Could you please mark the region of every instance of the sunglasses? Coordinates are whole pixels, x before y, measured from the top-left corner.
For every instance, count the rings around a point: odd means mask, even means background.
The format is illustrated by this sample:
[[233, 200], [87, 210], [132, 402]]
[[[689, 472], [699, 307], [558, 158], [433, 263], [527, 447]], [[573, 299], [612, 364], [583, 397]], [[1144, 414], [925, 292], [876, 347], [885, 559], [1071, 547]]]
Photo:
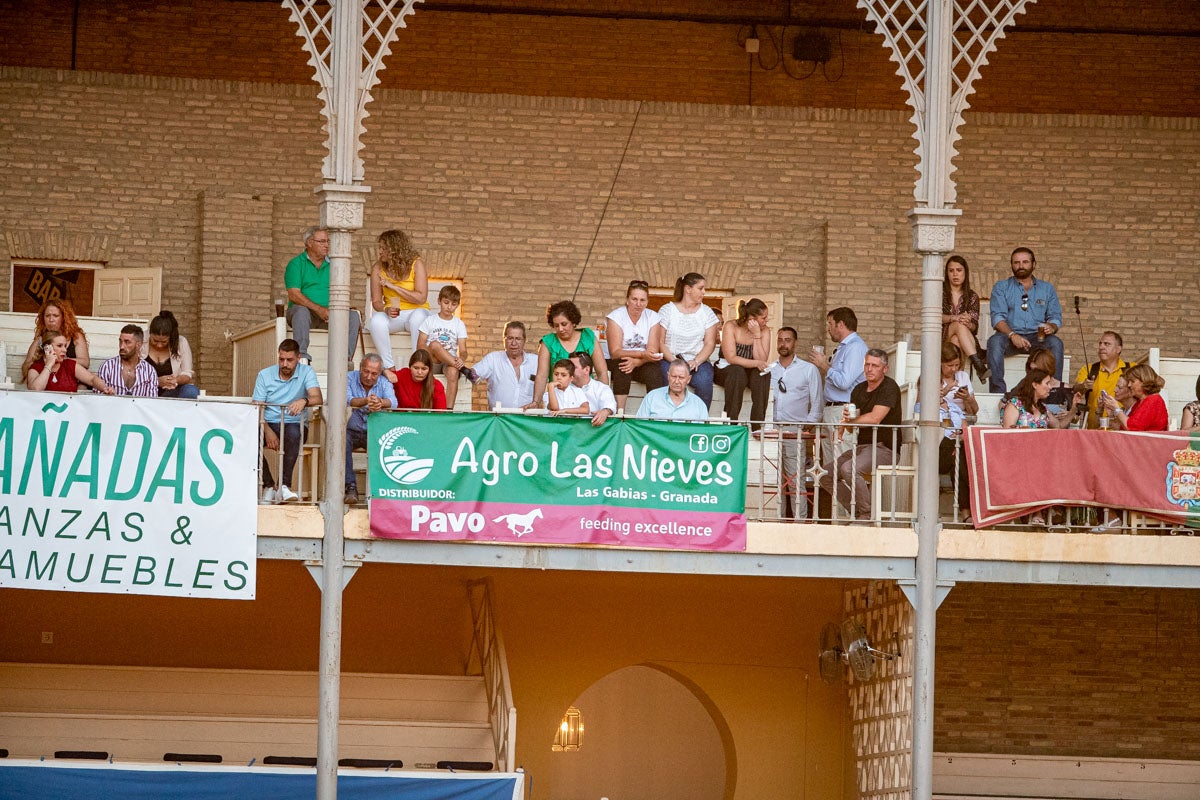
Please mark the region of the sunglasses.
[[649, 287], [648, 282], [641, 280], [634, 280], [629, 282], [628, 289], [648, 289]]
[[777, 381], [777, 388], [780, 393], [787, 393], [787, 388], [781, 375]]
[[1022, 298], [1021, 307], [1021, 311], [1029, 311], [1029, 297], [1027, 293], [1025, 293]]

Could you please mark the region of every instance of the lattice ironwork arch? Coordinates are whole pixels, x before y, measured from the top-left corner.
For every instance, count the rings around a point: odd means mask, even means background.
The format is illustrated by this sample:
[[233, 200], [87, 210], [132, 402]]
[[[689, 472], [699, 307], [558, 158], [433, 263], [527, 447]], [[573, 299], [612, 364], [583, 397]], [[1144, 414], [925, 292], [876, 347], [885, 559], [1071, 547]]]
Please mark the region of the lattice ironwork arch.
[[[363, 162], [358, 153], [363, 148], [361, 137], [365, 130], [363, 122], [369, 114], [365, 108], [372, 99], [371, 90], [378, 82], [377, 74], [382, 69], [400, 28], [406, 27], [405, 18], [415, 13], [414, 5], [422, 0], [283, 0], [282, 7], [288, 10], [309, 57], [309, 63], [314, 69], [314, 79], [320, 87], [319, 96], [325, 121], [322, 129], [326, 134], [327, 154], [323, 162], [323, 176], [327, 181], [345, 183], [349, 179], [360, 183], [363, 179]], [[359, 38], [358, 76], [355, 103], [353, 166], [351, 175], [338, 175], [334, 91], [334, 17], [338, 2], [354, 2], [360, 6], [361, 28]]]
[[[866, 11], [869, 19], [884, 38], [908, 96], [908, 104], [915, 111], [911, 120], [916, 128], [918, 172], [914, 195], [918, 203], [927, 203], [932, 196], [939, 196], [947, 203], [954, 203], [956, 191], [952, 176], [963, 112], [970, 107], [968, 99], [982, 67], [1014, 21], [1034, 0], [858, 0], [857, 5]], [[949, 3], [951, 36], [949, 113], [944, 130], [929, 130], [926, 118], [927, 93], [934, 89], [927, 85], [927, 52], [930, 44], [926, 27], [927, 7], [930, 2]], [[928, 138], [932, 136], [946, 136], [940, 165], [928, 163]], [[941, 192], [936, 192], [928, 183], [933, 180], [942, 180]]]

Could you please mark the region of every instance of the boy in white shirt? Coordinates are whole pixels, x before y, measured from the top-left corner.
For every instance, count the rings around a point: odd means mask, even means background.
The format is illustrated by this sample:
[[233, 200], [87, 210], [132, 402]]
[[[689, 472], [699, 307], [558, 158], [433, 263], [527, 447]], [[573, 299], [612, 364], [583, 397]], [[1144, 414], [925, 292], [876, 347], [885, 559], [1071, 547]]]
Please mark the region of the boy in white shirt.
[[466, 340], [468, 335], [465, 325], [455, 314], [461, 301], [461, 292], [455, 285], [446, 285], [441, 288], [438, 296], [439, 314], [425, 319], [419, 328], [418, 349], [426, 349], [436, 361], [445, 365], [444, 372], [448, 408], [453, 410], [458, 388], [458, 382], [460, 373], [473, 384], [477, 378], [474, 370], [467, 366], [464, 360], [467, 356]]
[[553, 386], [547, 391], [548, 408], [552, 416], [569, 414], [574, 415], [586, 415], [590, 414], [589, 402], [584, 391], [572, 383], [574, 371], [574, 366], [570, 360], [562, 359], [555, 363], [552, 370]]

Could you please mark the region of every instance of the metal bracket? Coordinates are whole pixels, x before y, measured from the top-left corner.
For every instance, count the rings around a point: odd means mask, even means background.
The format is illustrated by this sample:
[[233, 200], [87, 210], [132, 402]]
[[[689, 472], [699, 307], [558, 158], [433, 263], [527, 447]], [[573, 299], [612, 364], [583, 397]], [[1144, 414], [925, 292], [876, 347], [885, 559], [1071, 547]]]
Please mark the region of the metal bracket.
[[[897, 580], [897, 584], [915, 610], [917, 606], [917, 585], [915, 580], [902, 579], [904, 580]], [[935, 592], [935, 608], [939, 607], [955, 585], [956, 581], [938, 580]]]
[[[322, 561], [305, 561], [304, 565], [316, 583], [319, 591], [323, 585], [323, 572], [324, 566]], [[343, 574], [342, 586], [343, 592], [361, 564], [361, 562], [356, 561], [343, 561], [342, 568], [342, 576]]]

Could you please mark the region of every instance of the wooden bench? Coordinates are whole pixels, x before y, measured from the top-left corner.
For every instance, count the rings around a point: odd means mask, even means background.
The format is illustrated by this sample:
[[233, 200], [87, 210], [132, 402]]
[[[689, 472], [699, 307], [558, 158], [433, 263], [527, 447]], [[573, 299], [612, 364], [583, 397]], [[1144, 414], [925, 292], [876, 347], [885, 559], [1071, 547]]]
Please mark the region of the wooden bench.
[[[36, 758], [60, 750], [102, 750], [123, 761], [160, 761], [167, 752], [220, 755], [225, 763], [245, 763], [268, 756], [315, 756], [318, 678], [315, 672], [0, 663], [0, 745], [14, 757]], [[407, 766], [431, 766], [442, 760], [496, 762], [482, 677], [471, 677], [343, 673], [341, 683], [340, 757], [349, 758], [400, 759]]]
[[987, 797], [996, 800], [1048, 800], [1052, 798], [1088, 798], [1098, 800], [1194, 800], [1200, 781], [1200, 762], [1150, 759], [1025, 755], [1017, 754], [936, 753], [933, 759], [933, 797], [939, 800], [982, 800]]

